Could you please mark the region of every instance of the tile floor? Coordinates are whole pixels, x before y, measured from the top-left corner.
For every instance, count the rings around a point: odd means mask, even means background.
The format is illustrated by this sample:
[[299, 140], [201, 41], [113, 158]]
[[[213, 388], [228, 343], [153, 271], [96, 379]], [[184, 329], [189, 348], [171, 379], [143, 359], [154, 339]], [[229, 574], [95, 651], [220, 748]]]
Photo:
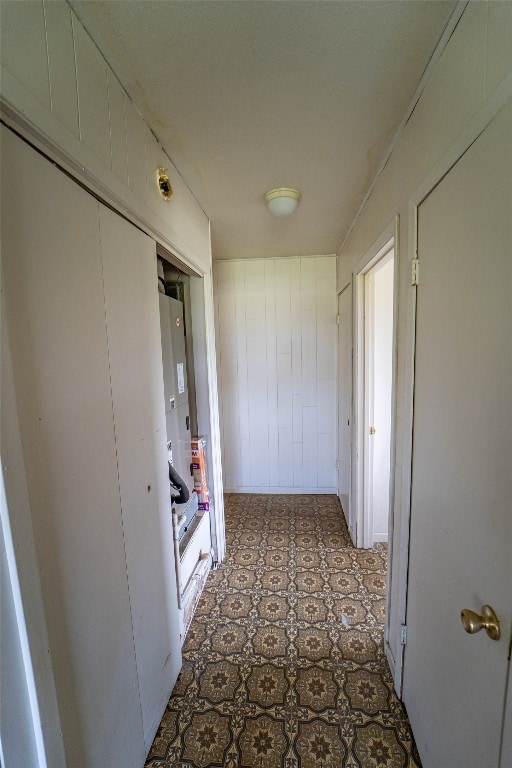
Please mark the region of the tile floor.
[[184, 646], [182, 669], [145, 765], [152, 768], [418, 768], [420, 764], [405, 712], [393, 692], [391, 676], [382, 649], [386, 563], [386, 549], [356, 550], [350, 543], [340, 504], [336, 496], [230, 495], [226, 499], [227, 560], [209, 577]]

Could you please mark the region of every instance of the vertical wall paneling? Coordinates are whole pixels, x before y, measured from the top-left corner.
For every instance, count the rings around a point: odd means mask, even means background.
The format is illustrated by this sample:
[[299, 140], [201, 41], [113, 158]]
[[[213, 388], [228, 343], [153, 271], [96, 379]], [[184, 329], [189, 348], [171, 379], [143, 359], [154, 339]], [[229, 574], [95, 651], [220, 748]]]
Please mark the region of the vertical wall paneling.
[[278, 395], [277, 360], [276, 311], [275, 261], [267, 259], [264, 263], [266, 342], [267, 404], [268, 438], [269, 482], [270, 487], [279, 486], [279, 442]]
[[293, 395], [302, 395], [302, 351], [301, 328], [301, 264], [300, 259], [292, 259], [290, 267], [290, 300], [292, 331], [292, 369]]
[[331, 485], [333, 477], [336, 478], [336, 453], [337, 449], [336, 438], [336, 432], [332, 431], [328, 433], [321, 433], [319, 430], [318, 435], [318, 485], [321, 487]]
[[336, 485], [336, 300], [334, 256], [301, 258], [228, 261], [215, 263], [221, 409], [225, 484], [227, 489], [293, 492], [319, 490], [334, 492]]
[[284, 487], [293, 487], [293, 460], [291, 447], [293, 442], [292, 427], [293, 423], [292, 348], [291, 286], [291, 260], [287, 259], [275, 260], [275, 321], [276, 325], [277, 401], [278, 457], [278, 480], [277, 485]]
[[[44, 10], [42, 0], [35, 0], [31, 2], [3, 2], [1, 9], [1, 43], [2, 63], [10, 73], [14, 75], [29, 92], [49, 110], [50, 106], [50, 91]], [[26, 55], [29, 50], [31, 55]]]
[[316, 325], [317, 321], [316, 284], [316, 259], [301, 259], [300, 278], [300, 314], [301, 336], [301, 392], [303, 400], [303, 406], [316, 406], [317, 351]]
[[280, 429], [289, 429], [291, 434], [293, 419], [292, 380], [292, 357], [290, 354], [284, 355], [277, 355], [277, 384], [276, 388], [277, 394], [277, 411], [276, 418], [277, 424]]
[[335, 432], [332, 420], [332, 414], [336, 404], [336, 378], [330, 378], [328, 379], [320, 379], [317, 381], [318, 411], [318, 430], [319, 434], [327, 434]]
[[234, 280], [236, 323], [237, 349], [237, 359], [238, 363], [236, 385], [238, 400], [238, 411], [239, 425], [238, 440], [233, 447], [233, 450], [238, 451], [240, 455], [241, 471], [238, 478], [238, 484], [245, 486], [250, 485], [250, 463], [248, 459], [248, 453], [250, 449], [248, 364], [249, 346], [246, 329], [246, 278], [244, 265], [238, 261], [232, 264], [234, 272]]
[[125, 113], [128, 168], [128, 182], [130, 188], [146, 205], [148, 201], [147, 192], [146, 157], [146, 130], [145, 125], [137, 111], [125, 94]]
[[51, 100], [51, 110], [55, 117], [78, 138], [79, 134], [78, 107], [75, 54], [72, 27], [71, 12], [67, 3], [44, 0], [44, 7], [48, 52], [49, 76]]
[[302, 412], [303, 420], [303, 441], [302, 445], [303, 471], [303, 480], [302, 485], [308, 487], [316, 487], [318, 484], [318, 433], [317, 408], [308, 406], [303, 408]]
[[125, 109], [125, 94], [119, 82], [110, 70], [108, 72], [108, 92], [110, 125], [111, 145], [111, 167], [114, 174], [126, 185], [128, 185], [127, 147], [126, 132]]
[[279, 259], [274, 262], [275, 266], [275, 289], [276, 301], [275, 305], [276, 325], [276, 351], [277, 355], [283, 354], [291, 356], [292, 348], [292, 329], [291, 300], [291, 262], [287, 259]]
[[[42, 141], [50, 157], [67, 160], [77, 177], [96, 193], [107, 197], [124, 216], [138, 224], [144, 222], [146, 231], [169, 250], [174, 251], [200, 272], [210, 272], [211, 260], [209, 221], [188, 187], [154, 137], [149, 126], [129, 98], [97, 47], [65, 0], [10, 0], [1, 4], [1, 38], [2, 96], [13, 111], [9, 118], [29, 140]], [[163, 205], [155, 186], [156, 163], [169, 168], [175, 193], [170, 205]], [[148, 186], [153, 194], [148, 199]]]
[[268, 425], [268, 386], [265, 284], [265, 266], [263, 260], [254, 260], [245, 264], [245, 300], [247, 351], [247, 375], [249, 426], [248, 442], [251, 485], [264, 487], [269, 485]]
[[293, 485], [293, 465], [291, 449], [293, 442], [293, 409], [292, 386], [291, 354], [277, 354], [277, 413], [278, 443], [279, 485], [287, 487]]
[[73, 30], [75, 46], [80, 136], [83, 142], [107, 168], [111, 166], [111, 154], [107, 70], [107, 66], [92, 40], [81, 25], [73, 16]]
[[303, 431], [302, 426], [302, 395], [293, 395], [292, 400], [292, 434], [294, 443], [298, 443], [302, 442]]

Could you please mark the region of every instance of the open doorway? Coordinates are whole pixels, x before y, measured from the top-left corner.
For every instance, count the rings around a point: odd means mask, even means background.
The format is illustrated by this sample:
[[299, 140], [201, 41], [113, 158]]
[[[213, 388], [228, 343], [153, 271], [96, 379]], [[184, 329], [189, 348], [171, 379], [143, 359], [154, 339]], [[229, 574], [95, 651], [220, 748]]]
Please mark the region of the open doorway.
[[365, 276], [365, 428], [366, 437], [364, 446], [365, 482], [365, 524], [369, 545], [388, 541], [388, 529], [389, 509], [392, 388], [393, 295], [394, 259], [393, 246]]
[[388, 233], [358, 266], [356, 274], [356, 446], [354, 458], [356, 469], [354, 474], [356, 507], [357, 546], [368, 548], [380, 543], [386, 543], [390, 535], [390, 511], [392, 483], [393, 398], [395, 270], [395, 234]]
[[352, 285], [350, 281], [338, 295], [338, 458], [337, 462], [338, 476], [338, 493], [352, 541], [355, 543], [355, 533], [353, 523], [353, 515], [351, 505], [351, 478], [352, 464], [351, 460], [352, 442], [352, 364]]

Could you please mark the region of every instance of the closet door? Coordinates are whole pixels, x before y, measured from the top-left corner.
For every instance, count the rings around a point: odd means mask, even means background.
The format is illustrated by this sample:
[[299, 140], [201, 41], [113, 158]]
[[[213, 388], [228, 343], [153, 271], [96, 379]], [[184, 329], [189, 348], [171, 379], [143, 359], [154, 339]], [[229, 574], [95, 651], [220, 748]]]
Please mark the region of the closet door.
[[[92, 768], [107, 766], [140, 767], [145, 758], [127, 582], [110, 384], [97, 201], [8, 130], [2, 128], [2, 229], [3, 287], [16, 390], [16, 403], [3, 403], [4, 407], [17, 408], [32, 518], [62, 730], [68, 765]], [[6, 479], [10, 515], [16, 515], [16, 498], [9, 498], [8, 473]], [[35, 193], [28, 192], [27, 179]]]
[[135, 646], [146, 749], [150, 747], [181, 666], [181, 651], [167, 462], [165, 412], [155, 243], [129, 223], [100, 205], [100, 226], [109, 355], [121, 502]]

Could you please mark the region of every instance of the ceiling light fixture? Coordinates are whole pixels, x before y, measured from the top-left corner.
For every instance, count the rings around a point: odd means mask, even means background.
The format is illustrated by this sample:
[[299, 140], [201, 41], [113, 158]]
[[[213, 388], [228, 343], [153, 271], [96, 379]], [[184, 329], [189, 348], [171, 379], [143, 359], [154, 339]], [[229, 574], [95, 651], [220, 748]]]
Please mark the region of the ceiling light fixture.
[[287, 188], [276, 188], [267, 192], [264, 197], [269, 209], [274, 216], [283, 217], [290, 215], [296, 208], [302, 196], [298, 190]]

